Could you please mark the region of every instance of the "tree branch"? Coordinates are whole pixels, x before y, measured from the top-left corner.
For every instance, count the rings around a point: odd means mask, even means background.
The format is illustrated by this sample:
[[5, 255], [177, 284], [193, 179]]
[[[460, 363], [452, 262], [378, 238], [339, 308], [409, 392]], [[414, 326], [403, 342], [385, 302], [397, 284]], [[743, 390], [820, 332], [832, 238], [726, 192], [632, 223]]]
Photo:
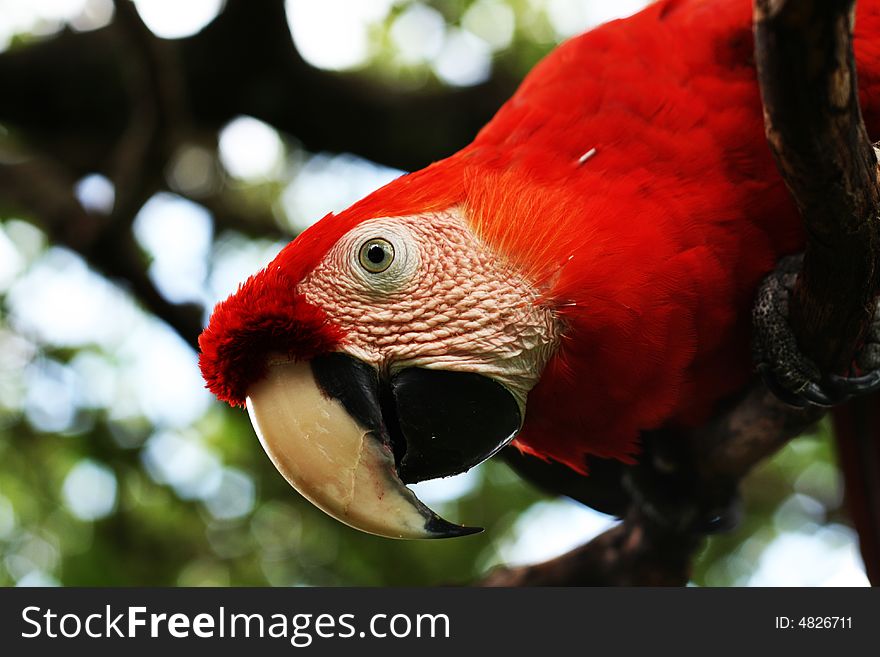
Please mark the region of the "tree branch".
[[561, 556], [543, 563], [517, 568], [499, 568], [490, 573], [481, 585], [491, 587], [532, 586], [677, 586], [688, 582], [691, 556], [700, 544], [699, 538], [684, 534], [669, 533], [656, 526], [652, 519], [633, 508], [622, 523], [605, 532], [583, 546]]
[[869, 324], [880, 279], [880, 190], [877, 183], [877, 159], [860, 114], [852, 38], [855, 10], [855, 0], [817, 0], [801, 1], [755, 0], [755, 37], [756, 59], [765, 114], [766, 134], [780, 171], [802, 214], [808, 237], [804, 266], [795, 289], [790, 317], [804, 353], [813, 358], [825, 374], [846, 373]]
[[646, 499], [632, 505], [621, 523], [576, 549], [548, 562], [514, 568], [498, 568], [479, 584], [486, 586], [555, 586], [566, 585], [589, 586], [682, 586], [689, 580], [692, 560], [703, 543], [704, 534], [696, 529], [693, 521], [704, 508], [707, 500], [722, 499], [731, 492], [752, 468], [821, 418], [824, 412], [819, 408], [795, 409], [782, 403], [757, 380], [742, 398], [706, 426], [694, 431], [664, 436], [664, 442], [677, 446], [684, 444], [689, 447], [688, 473], [696, 476], [695, 490], [699, 491], [690, 504], [658, 517], [656, 509], [664, 509], [663, 503], [653, 499]]
[[[229, 0], [223, 12], [201, 32], [181, 40], [165, 41], [146, 33], [142, 40], [173, 64], [181, 85], [179, 97], [191, 119], [191, 131], [210, 134], [238, 115], [252, 115], [295, 137], [310, 151], [351, 152], [382, 164], [414, 171], [465, 146], [516, 88], [517, 80], [496, 67], [495, 76], [485, 83], [466, 89], [445, 89], [435, 85], [411, 92], [358, 73], [338, 74], [314, 69], [297, 53], [288, 28], [283, 0]], [[45, 154], [62, 162], [77, 176], [96, 171], [108, 173], [115, 147], [137, 107], [129, 92], [131, 46], [115, 38], [115, 25], [82, 34], [67, 32], [47, 41], [0, 54], [0, 89], [14, 89], [0, 104], [0, 120], [17, 128]], [[127, 19], [123, 9], [114, 22]], [[119, 10], [131, 3], [120, 2]]]

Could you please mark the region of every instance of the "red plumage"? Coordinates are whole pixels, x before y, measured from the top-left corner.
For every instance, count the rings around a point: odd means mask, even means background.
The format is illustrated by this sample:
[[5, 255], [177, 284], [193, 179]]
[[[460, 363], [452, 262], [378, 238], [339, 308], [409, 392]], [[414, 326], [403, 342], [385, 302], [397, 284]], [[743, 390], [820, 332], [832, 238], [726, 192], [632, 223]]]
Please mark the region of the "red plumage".
[[264, 376], [270, 357], [277, 356], [298, 359], [308, 359], [320, 354], [333, 351], [343, 337], [339, 329], [327, 322], [322, 310], [304, 301], [295, 291], [298, 279], [291, 279], [281, 267], [272, 266], [251, 277], [239, 287], [237, 293], [216, 306], [209, 325], [199, 338], [200, 353], [199, 364], [208, 389], [220, 399], [234, 406], [244, 406], [249, 385]]
[[[364, 220], [465, 207], [477, 234], [501, 257], [516, 265], [542, 292], [544, 302], [564, 320], [562, 343], [529, 396], [525, 425], [516, 442], [522, 450], [584, 472], [586, 454], [632, 460], [640, 432], [666, 426], [690, 426], [706, 420], [720, 400], [743, 387], [752, 374], [749, 347], [751, 306], [757, 285], [782, 256], [804, 249], [801, 221], [767, 148], [753, 57], [751, 0], [661, 0], [634, 17], [610, 23], [563, 44], [536, 66], [513, 97], [467, 148], [442, 161], [392, 182], [341, 213], [326, 217], [282, 251], [266, 272], [247, 282], [238, 295], [219, 307], [202, 341], [202, 368], [213, 392], [233, 403], [241, 403], [246, 386], [261, 374], [258, 357], [275, 350], [306, 358], [341, 339], [314, 308], [295, 300], [293, 289], [343, 234]], [[880, 130], [880, 0], [861, 0], [858, 5], [856, 44], [862, 108], [870, 135]]]

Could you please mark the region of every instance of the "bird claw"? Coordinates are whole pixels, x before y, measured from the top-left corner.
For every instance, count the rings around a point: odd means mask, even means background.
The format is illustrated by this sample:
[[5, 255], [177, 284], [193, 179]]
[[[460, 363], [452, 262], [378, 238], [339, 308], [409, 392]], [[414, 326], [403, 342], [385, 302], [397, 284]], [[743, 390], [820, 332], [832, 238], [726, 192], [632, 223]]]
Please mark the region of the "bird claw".
[[802, 408], [811, 405], [829, 408], [845, 402], [854, 397], [880, 391], [880, 370], [876, 370], [864, 375], [848, 377], [837, 375], [829, 375], [821, 382], [808, 382], [798, 393], [793, 393], [780, 386], [766, 371], [763, 378], [770, 389], [783, 401], [793, 406]]
[[788, 304], [802, 261], [802, 255], [784, 258], [775, 271], [767, 277], [761, 285], [753, 311], [753, 326], [754, 330], [753, 355], [758, 370], [769, 389], [784, 403], [797, 408], [805, 408], [810, 406], [833, 407], [855, 397], [880, 390], [880, 313], [875, 313], [865, 343], [856, 358], [856, 363], [863, 374], [844, 376], [835, 374], [823, 375], [814, 362], [800, 352], [797, 342], [788, 322]]

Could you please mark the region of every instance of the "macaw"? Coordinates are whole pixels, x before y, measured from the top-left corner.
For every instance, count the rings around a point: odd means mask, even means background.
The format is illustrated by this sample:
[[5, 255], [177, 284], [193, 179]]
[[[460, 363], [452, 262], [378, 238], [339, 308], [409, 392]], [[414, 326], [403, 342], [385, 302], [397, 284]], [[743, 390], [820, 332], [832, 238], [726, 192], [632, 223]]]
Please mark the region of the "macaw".
[[[208, 387], [222, 401], [247, 408], [260, 441], [281, 474], [303, 495], [332, 516], [360, 530], [397, 538], [449, 537], [475, 530], [448, 522], [423, 505], [405, 484], [454, 475], [481, 463], [511, 443], [522, 452], [588, 477], [588, 458], [637, 461], [642, 434], [657, 430], [696, 427], [752, 380], [750, 312], [758, 285], [782, 257], [802, 251], [806, 242], [801, 220], [766, 143], [753, 51], [751, 0], [660, 0], [630, 18], [613, 21], [562, 44], [537, 65], [471, 144], [447, 158], [395, 180], [340, 213], [328, 215], [305, 231], [216, 308], [200, 340], [200, 366]], [[880, 135], [880, 0], [859, 1], [855, 42], [863, 113], [870, 134]]]

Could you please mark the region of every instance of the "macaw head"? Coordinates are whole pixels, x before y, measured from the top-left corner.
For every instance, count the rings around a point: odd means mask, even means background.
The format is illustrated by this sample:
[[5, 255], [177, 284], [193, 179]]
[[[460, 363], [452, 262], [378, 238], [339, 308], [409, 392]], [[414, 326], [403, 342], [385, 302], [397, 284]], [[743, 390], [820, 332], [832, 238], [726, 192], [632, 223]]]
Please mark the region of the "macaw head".
[[491, 245], [462, 194], [460, 178], [450, 185], [450, 174], [431, 169], [399, 179], [341, 214], [327, 216], [285, 247], [275, 259], [218, 306], [200, 339], [200, 366], [209, 389], [222, 401], [246, 407], [259, 439], [278, 470], [296, 490], [333, 517], [357, 529], [396, 538], [456, 537], [480, 530], [446, 522], [420, 502], [406, 484], [459, 474], [487, 459], [513, 440], [524, 423], [527, 395], [558, 344], [560, 327], [533, 280]]

